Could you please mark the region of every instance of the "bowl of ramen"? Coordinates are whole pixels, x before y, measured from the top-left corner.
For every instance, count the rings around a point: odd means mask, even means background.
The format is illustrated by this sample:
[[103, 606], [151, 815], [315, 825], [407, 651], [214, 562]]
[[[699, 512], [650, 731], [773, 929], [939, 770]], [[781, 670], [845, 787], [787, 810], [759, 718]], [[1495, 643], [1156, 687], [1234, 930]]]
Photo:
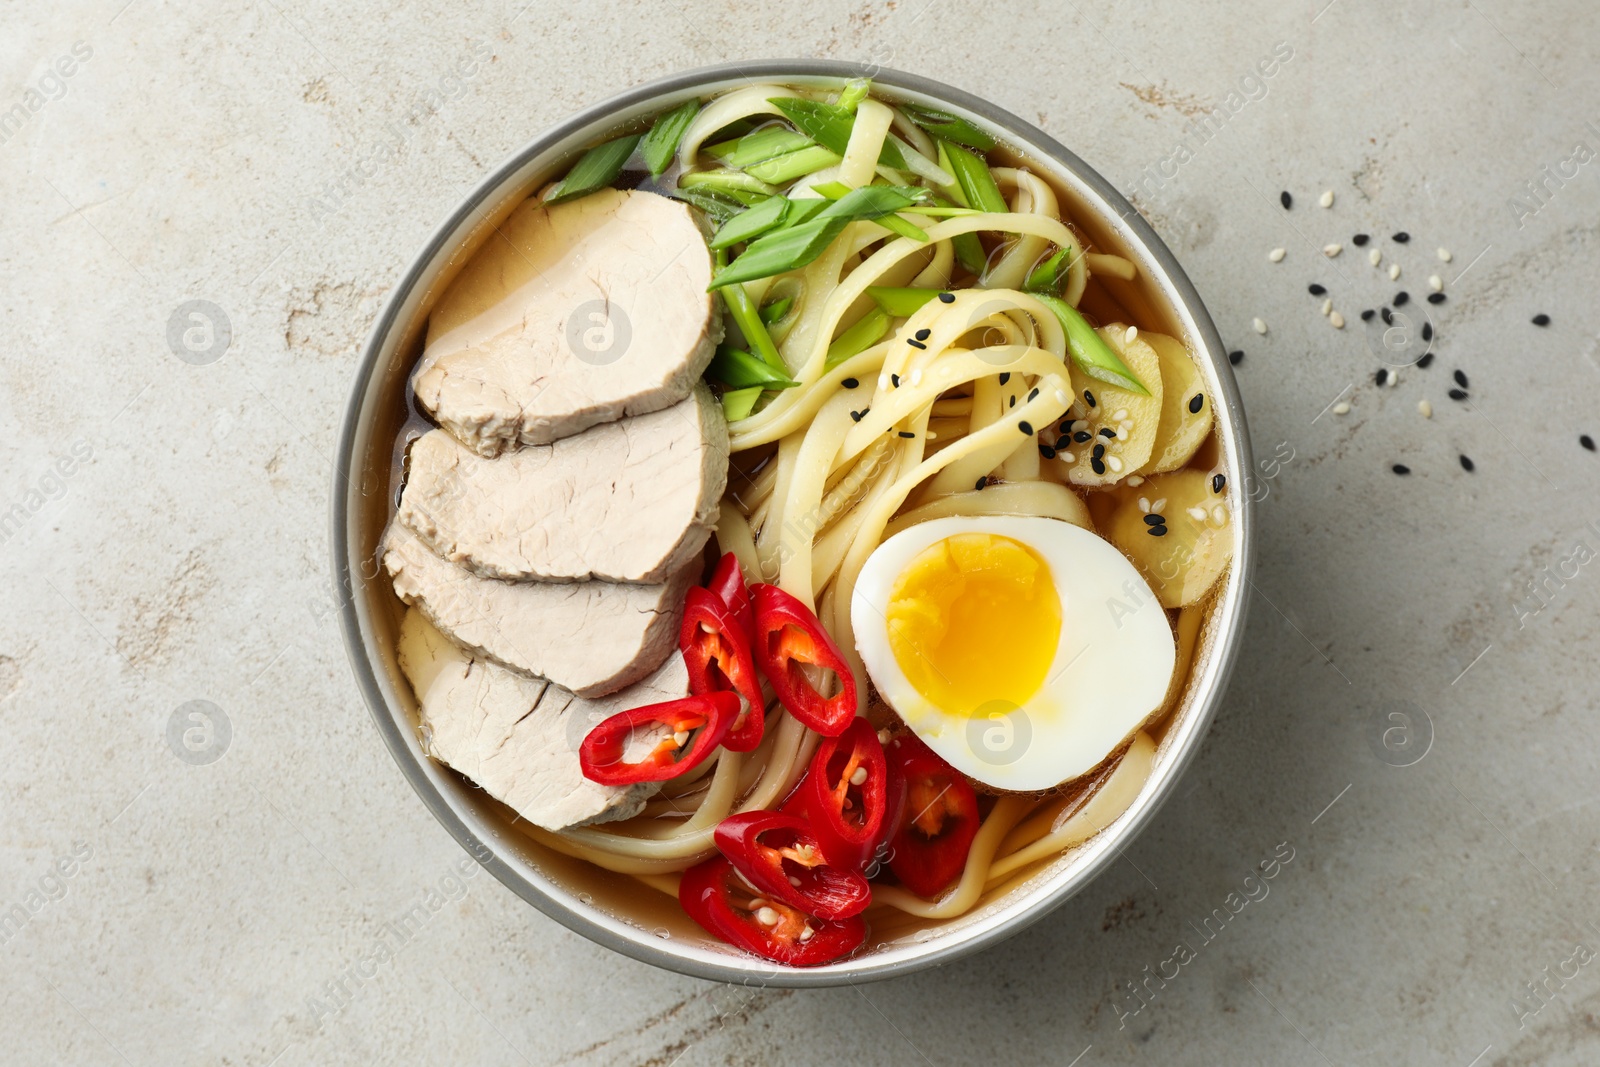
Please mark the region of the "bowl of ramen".
[[365, 348], [336, 460], [332, 547], [345, 636], [356, 676], [391, 754], [436, 817], [475, 858], [533, 906], [594, 941], [655, 965], [718, 980], [810, 987], [887, 977], [946, 962], [1014, 934], [1093, 880], [1149, 821], [1199, 747], [1240, 642], [1252, 556], [1249, 447], [1236, 388], [1215, 327], [1172, 254], [1107, 181], [1044, 132], [970, 94], [909, 74], [798, 60], [688, 71], [629, 91], [572, 118], [523, 147], [463, 201], [400, 279]]

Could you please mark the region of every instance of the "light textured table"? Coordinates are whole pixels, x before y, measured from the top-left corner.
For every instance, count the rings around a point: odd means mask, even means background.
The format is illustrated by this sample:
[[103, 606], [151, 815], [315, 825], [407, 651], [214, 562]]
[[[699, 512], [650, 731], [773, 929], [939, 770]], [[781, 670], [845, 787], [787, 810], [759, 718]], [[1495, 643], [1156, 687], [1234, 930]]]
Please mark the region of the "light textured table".
[[[1600, 15], [1592, 3], [1148, 0], [1101, 3], [554, 3], [211, 3], [103, 0], [8, 6], [0, 48], [0, 345], [0, 551], [4, 827], [0, 847], [0, 1060], [26, 1064], [621, 1063], [1239, 1063], [1574, 1064], [1600, 1061], [1596, 662], [1600, 617], [1600, 457], [1579, 448], [1579, 433], [1600, 434], [1597, 281]], [[397, 274], [448, 209], [514, 147], [570, 112], [643, 79], [735, 57], [847, 57], [949, 80], [1039, 123], [1127, 190], [1146, 178], [1140, 203], [1189, 270], [1231, 347], [1262, 459], [1258, 588], [1238, 673], [1197, 763], [1154, 825], [1099, 882], [1010, 944], [907, 980], [820, 993], [732, 990], [650, 969], [567, 934], [482, 873], [456, 880], [462, 856], [391, 765], [351, 681], [332, 615], [326, 549], [330, 455], [361, 338]], [[1372, 334], [1356, 316], [1402, 289], [1437, 322], [1436, 362], [1380, 389]], [[220, 708], [232, 735], [190, 738], [214, 763], [176, 758], [168, 723], [194, 699]], [[420, 900], [428, 917], [391, 960], [370, 968], [361, 958]], [[182, 336], [192, 299], [220, 308], [230, 332]], [[1246, 904], [1244, 876], [1281, 846], [1293, 859]], [[1348, 325], [1333, 330], [1306, 285], [1323, 283]], [[1358, 231], [1378, 237], [1379, 269], [1350, 240]], [[1447, 398], [1456, 367], [1470, 376], [1466, 402]], [[1420, 303], [1438, 272], [1449, 302]], [[338, 1011], [312, 1008], [342, 984]]]

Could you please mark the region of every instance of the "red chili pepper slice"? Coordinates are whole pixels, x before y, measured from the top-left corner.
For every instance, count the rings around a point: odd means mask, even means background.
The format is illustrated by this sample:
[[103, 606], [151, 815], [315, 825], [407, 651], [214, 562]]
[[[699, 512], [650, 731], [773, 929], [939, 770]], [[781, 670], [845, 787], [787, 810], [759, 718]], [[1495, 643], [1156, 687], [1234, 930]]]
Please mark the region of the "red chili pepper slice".
[[854, 870], [862, 870], [872, 861], [889, 828], [886, 823], [889, 777], [884, 751], [869, 721], [857, 717], [840, 736], [824, 738], [795, 794], [793, 805], [785, 810], [806, 817], [829, 863]]
[[691, 694], [702, 694], [730, 690], [743, 699], [743, 707], [722, 742], [730, 751], [749, 752], [760, 743], [764, 728], [764, 701], [748, 641], [739, 623], [715, 593], [696, 586], [688, 591], [679, 642], [689, 676]]
[[[756, 639], [752, 648], [756, 662], [771, 683], [781, 703], [803, 725], [826, 736], [837, 736], [849, 727], [856, 714], [857, 691], [855, 678], [841, 651], [811, 611], [796, 598], [771, 584], [759, 583], [752, 587], [755, 613]], [[825, 698], [806, 671], [824, 669], [835, 673], [842, 686], [840, 693]]]
[[907, 735], [893, 739], [888, 746], [887, 759], [891, 778], [896, 780], [895, 790], [904, 792], [901, 807], [891, 839], [890, 869], [910, 891], [926, 899], [935, 899], [962, 875], [979, 823], [977, 796], [969, 781], [914, 736]]
[[773, 899], [821, 919], [836, 920], [859, 914], [871, 902], [871, 890], [866, 878], [856, 871], [827, 862], [816, 836], [804, 820], [793, 815], [764, 811], [752, 811], [726, 817], [713, 832], [716, 845], [755, 889]]
[[679, 902], [689, 916], [710, 933], [735, 946], [781, 964], [803, 967], [831, 962], [859, 948], [865, 939], [866, 927], [859, 915], [837, 921], [811, 917], [784, 903], [761, 896], [742, 878], [728, 858], [716, 856], [684, 872], [679, 886]]
[[737, 558], [731, 551], [721, 557], [706, 588], [719, 597], [740, 625], [753, 646], [755, 634], [754, 611], [752, 599]]
[[[584, 777], [603, 785], [624, 785], [667, 780], [689, 770], [704, 760], [722, 741], [741, 707], [738, 694], [724, 690], [626, 710], [605, 720], [593, 728], [580, 745], [579, 758]], [[663, 726], [667, 732], [648, 755], [634, 763], [624, 759], [628, 743], [638, 729]]]

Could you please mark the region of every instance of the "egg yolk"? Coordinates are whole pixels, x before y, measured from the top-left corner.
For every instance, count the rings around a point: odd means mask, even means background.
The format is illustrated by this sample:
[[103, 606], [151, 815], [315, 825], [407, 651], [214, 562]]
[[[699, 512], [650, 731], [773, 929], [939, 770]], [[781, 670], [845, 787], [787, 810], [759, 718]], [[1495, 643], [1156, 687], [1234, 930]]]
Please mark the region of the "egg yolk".
[[1054, 660], [1061, 628], [1061, 603], [1048, 567], [1034, 551], [1012, 538], [983, 533], [955, 534], [924, 549], [902, 571], [892, 588], [886, 614], [890, 649], [904, 674], [920, 694], [942, 712], [970, 717], [998, 700], [1020, 707], [1039, 691]]

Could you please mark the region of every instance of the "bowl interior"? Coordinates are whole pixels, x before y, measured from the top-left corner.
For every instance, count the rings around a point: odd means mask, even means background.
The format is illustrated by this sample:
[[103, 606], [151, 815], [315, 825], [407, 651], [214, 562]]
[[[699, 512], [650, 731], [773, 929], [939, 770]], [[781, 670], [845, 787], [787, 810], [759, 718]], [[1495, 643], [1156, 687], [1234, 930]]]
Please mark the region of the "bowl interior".
[[[565, 169], [583, 148], [688, 98], [766, 80], [833, 87], [861, 73], [855, 65], [805, 61], [743, 64], [689, 72], [632, 90], [575, 117], [527, 145], [473, 192], [434, 236], [403, 277], [372, 332], [355, 385], [336, 462], [332, 546], [346, 640], [358, 681], [393, 756], [435, 815], [478, 860], [520, 896], [579, 933], [647, 962], [708, 978], [779, 985], [825, 985], [891, 976], [939, 963], [1013, 934], [1088, 883], [1150, 818], [1197, 747], [1223, 688], [1242, 627], [1251, 560], [1251, 503], [1241, 491], [1251, 459], [1235, 384], [1217, 332], [1184, 273], [1145, 222], [1112, 187], [1067, 150], [1027, 123], [965, 93], [914, 76], [888, 71], [874, 72], [874, 89], [884, 97], [932, 106], [960, 115], [991, 131], [1018, 162], [1045, 173], [1063, 196], [1063, 210], [1095, 249], [1121, 254], [1137, 263], [1145, 285], [1106, 278], [1106, 293], [1141, 327], [1181, 336], [1198, 355], [1215, 406], [1218, 446], [1231, 478], [1235, 563], [1216, 593], [1198, 645], [1188, 686], [1175, 712], [1153, 731], [1159, 745], [1151, 776], [1134, 805], [1106, 832], [1005, 887], [958, 920], [876, 923], [867, 949], [849, 960], [803, 971], [776, 967], [740, 955], [704, 935], [670, 896], [552, 851], [521, 832], [513, 812], [423, 754], [418, 741], [416, 701], [395, 660], [397, 632], [404, 609], [375, 558], [377, 543], [396, 505], [400, 473], [398, 441], [408, 422], [417, 419], [407, 387], [433, 301], [501, 220], [532, 191]], [[1105, 321], [1114, 315], [1085, 299], [1085, 310]]]

